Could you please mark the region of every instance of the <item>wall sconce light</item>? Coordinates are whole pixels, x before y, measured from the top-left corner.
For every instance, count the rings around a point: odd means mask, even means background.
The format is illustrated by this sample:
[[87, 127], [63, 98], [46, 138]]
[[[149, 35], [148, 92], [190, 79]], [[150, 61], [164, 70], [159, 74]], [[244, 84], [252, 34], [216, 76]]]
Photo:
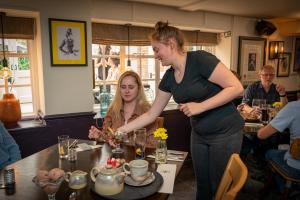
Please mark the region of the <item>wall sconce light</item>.
[[270, 61], [272, 59], [276, 59], [280, 58], [280, 56], [284, 51], [284, 41], [270, 41], [269, 44], [269, 57]]

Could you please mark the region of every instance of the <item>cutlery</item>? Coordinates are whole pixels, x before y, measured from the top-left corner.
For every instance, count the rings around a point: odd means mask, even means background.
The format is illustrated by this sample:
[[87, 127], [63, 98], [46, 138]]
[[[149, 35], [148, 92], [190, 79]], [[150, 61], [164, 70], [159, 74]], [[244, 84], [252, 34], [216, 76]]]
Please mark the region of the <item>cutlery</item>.
[[69, 149], [75, 147], [77, 145], [78, 141], [76, 138], [71, 144], [70, 146], [69, 144]]
[[138, 183], [138, 185], [142, 185], [146, 180], [148, 180], [149, 177], [152, 176], [153, 173], [151, 172], [149, 172], [145, 178], [144, 177], [144, 181], [143, 179], [142, 181]]
[[182, 152], [177, 151], [173, 150], [168, 150], [168, 154], [179, 155], [184, 155], [184, 153]]

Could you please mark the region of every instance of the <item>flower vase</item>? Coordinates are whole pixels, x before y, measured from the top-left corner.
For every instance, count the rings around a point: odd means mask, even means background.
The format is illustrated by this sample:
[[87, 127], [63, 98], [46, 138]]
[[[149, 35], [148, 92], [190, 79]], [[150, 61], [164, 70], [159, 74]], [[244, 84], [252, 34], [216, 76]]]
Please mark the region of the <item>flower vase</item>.
[[167, 145], [166, 140], [160, 139], [159, 138], [156, 148], [155, 162], [158, 163], [166, 163], [167, 161]]

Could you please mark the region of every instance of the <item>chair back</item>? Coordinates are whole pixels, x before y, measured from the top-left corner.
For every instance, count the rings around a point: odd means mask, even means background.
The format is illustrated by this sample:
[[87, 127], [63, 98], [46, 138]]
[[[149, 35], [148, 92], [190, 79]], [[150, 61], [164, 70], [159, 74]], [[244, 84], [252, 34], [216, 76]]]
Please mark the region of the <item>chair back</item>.
[[290, 152], [291, 156], [295, 159], [300, 160], [300, 138], [296, 138], [295, 140], [294, 138], [290, 147]]
[[215, 196], [215, 200], [234, 200], [236, 196], [244, 184], [247, 178], [248, 173], [248, 169], [247, 168], [240, 158], [238, 154], [232, 154], [228, 162], [222, 178], [220, 182]]

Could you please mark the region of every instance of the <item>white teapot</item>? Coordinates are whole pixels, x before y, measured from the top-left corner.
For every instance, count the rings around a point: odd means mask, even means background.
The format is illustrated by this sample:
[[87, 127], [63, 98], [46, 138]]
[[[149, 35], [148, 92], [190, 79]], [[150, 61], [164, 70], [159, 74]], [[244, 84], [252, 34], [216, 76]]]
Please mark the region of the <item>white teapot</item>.
[[124, 188], [124, 179], [126, 175], [123, 171], [122, 173], [122, 168], [115, 168], [95, 167], [91, 170], [90, 174], [92, 181], [95, 182], [95, 192], [101, 195], [114, 195], [120, 193]]

